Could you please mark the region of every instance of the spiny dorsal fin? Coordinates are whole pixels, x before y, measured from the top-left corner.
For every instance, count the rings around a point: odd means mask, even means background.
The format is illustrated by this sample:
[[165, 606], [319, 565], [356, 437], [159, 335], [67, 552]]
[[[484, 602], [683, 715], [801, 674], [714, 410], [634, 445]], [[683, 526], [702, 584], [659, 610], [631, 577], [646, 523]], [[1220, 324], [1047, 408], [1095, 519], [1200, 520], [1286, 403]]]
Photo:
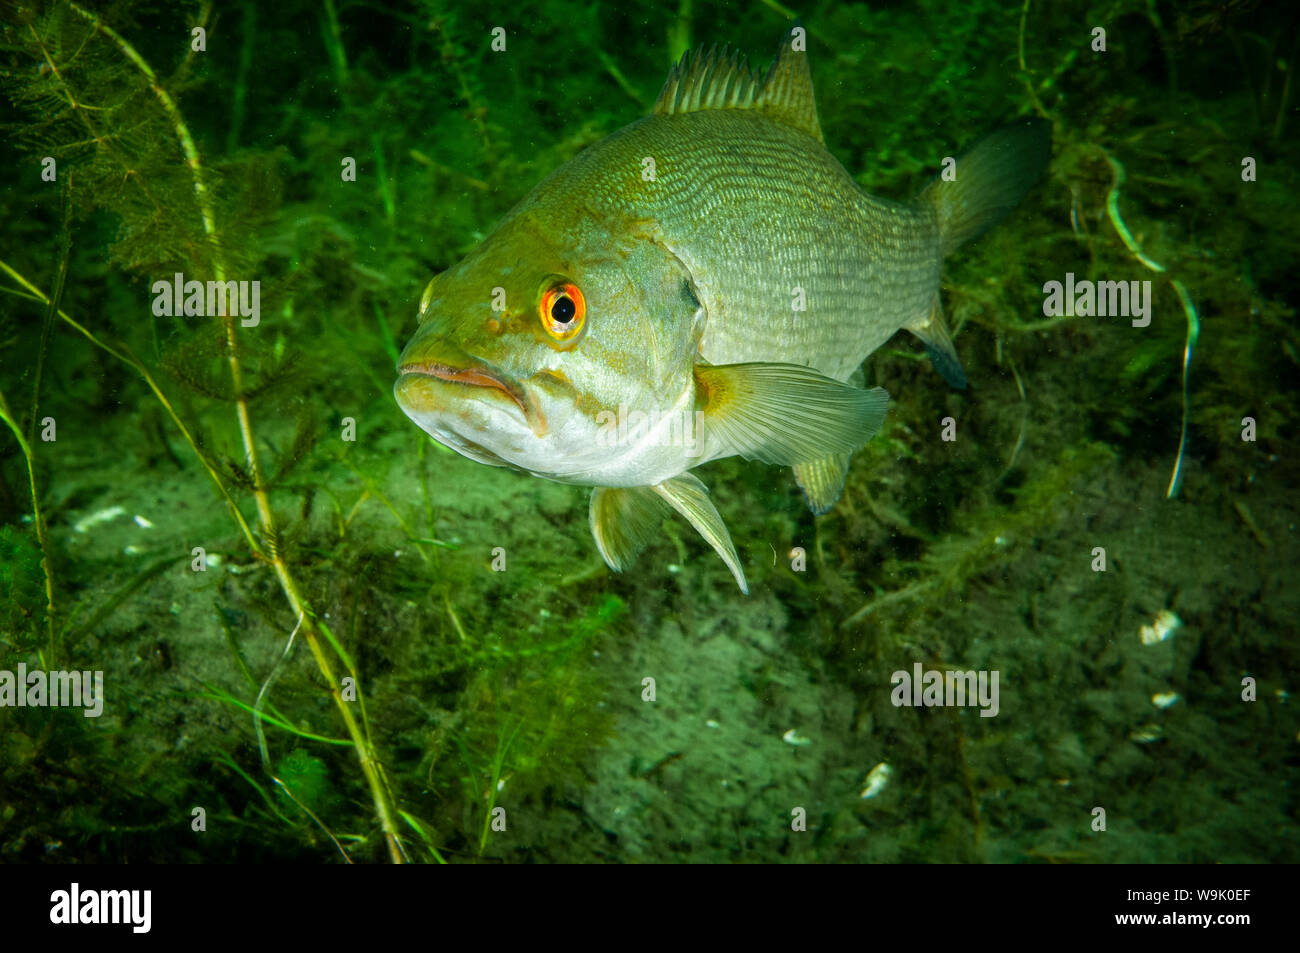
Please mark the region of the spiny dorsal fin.
[[817, 117], [814, 93], [804, 45], [806, 33], [797, 22], [781, 43], [776, 60], [764, 71], [752, 69], [739, 52], [715, 46], [686, 53], [670, 73], [653, 109], [653, 114], [670, 115], [709, 109], [757, 109], [774, 119], [801, 130], [820, 142], [824, 142]]

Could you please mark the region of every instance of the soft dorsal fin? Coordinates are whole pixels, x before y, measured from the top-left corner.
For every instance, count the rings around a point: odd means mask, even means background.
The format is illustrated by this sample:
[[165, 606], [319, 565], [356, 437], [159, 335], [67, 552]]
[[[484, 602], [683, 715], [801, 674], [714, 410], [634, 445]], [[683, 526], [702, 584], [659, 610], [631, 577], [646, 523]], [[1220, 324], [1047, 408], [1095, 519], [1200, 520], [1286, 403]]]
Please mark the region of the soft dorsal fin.
[[817, 116], [813, 87], [804, 46], [807, 32], [797, 23], [781, 42], [777, 57], [766, 71], [752, 69], [744, 57], [724, 46], [687, 52], [671, 71], [653, 109], [653, 114], [668, 115], [711, 109], [757, 109], [774, 119], [803, 131], [820, 143], [824, 142]]

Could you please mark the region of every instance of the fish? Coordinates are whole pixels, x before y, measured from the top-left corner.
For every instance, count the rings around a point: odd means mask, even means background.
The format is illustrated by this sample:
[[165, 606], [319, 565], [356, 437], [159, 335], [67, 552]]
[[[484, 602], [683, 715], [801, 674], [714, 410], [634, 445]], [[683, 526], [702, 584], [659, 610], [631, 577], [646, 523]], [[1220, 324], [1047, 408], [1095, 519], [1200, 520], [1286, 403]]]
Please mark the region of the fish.
[[789, 28], [770, 67], [755, 68], [727, 46], [689, 52], [673, 67], [650, 114], [618, 130], [561, 165], [529, 192], [463, 260], [432, 278], [420, 299], [417, 328], [399, 356], [394, 396], [402, 411], [433, 439], [472, 460], [591, 489], [588, 521], [597, 549], [612, 571], [627, 570], [671, 509], [687, 520], [716, 551], [745, 595], [749, 585], [730, 533], [695, 468], [730, 455], [790, 468], [814, 514], [826, 513], [841, 496], [852, 454], [882, 428], [890, 395], [863, 385], [862, 362], [902, 329], [921, 339], [936, 370], [955, 388], [967, 384], [939, 299], [942, 263], [947, 256], [994, 225], [1022, 201], [1051, 158], [1050, 123], [1020, 120], [989, 134], [909, 202], [867, 194], [826, 148], [817, 113], [803, 27]]

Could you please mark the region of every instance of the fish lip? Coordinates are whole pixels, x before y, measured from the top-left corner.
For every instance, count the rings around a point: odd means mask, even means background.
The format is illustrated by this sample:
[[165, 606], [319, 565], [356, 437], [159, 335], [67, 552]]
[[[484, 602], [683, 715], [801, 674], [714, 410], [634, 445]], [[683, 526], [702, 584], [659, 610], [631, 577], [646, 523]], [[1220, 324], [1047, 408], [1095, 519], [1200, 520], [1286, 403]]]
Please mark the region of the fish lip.
[[481, 387], [498, 390], [510, 398], [522, 413], [528, 426], [540, 436], [547, 432], [545, 420], [539, 409], [520, 385], [498, 369], [484, 361], [472, 359], [460, 366], [427, 359], [401, 362], [397, 367], [399, 379], [409, 376], [423, 376], [468, 386]]

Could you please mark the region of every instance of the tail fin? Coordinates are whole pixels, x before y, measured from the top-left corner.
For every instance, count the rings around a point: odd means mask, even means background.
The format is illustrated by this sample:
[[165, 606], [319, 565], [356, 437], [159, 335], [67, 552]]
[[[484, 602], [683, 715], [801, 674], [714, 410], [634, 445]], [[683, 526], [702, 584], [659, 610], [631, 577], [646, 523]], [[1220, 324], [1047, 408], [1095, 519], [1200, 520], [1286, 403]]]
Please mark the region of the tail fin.
[[1044, 120], [1035, 119], [1013, 123], [991, 133], [956, 160], [955, 179], [948, 181], [938, 178], [921, 191], [921, 200], [932, 204], [938, 212], [943, 256], [988, 230], [1018, 205], [1045, 170], [1051, 153], [1051, 124]]

